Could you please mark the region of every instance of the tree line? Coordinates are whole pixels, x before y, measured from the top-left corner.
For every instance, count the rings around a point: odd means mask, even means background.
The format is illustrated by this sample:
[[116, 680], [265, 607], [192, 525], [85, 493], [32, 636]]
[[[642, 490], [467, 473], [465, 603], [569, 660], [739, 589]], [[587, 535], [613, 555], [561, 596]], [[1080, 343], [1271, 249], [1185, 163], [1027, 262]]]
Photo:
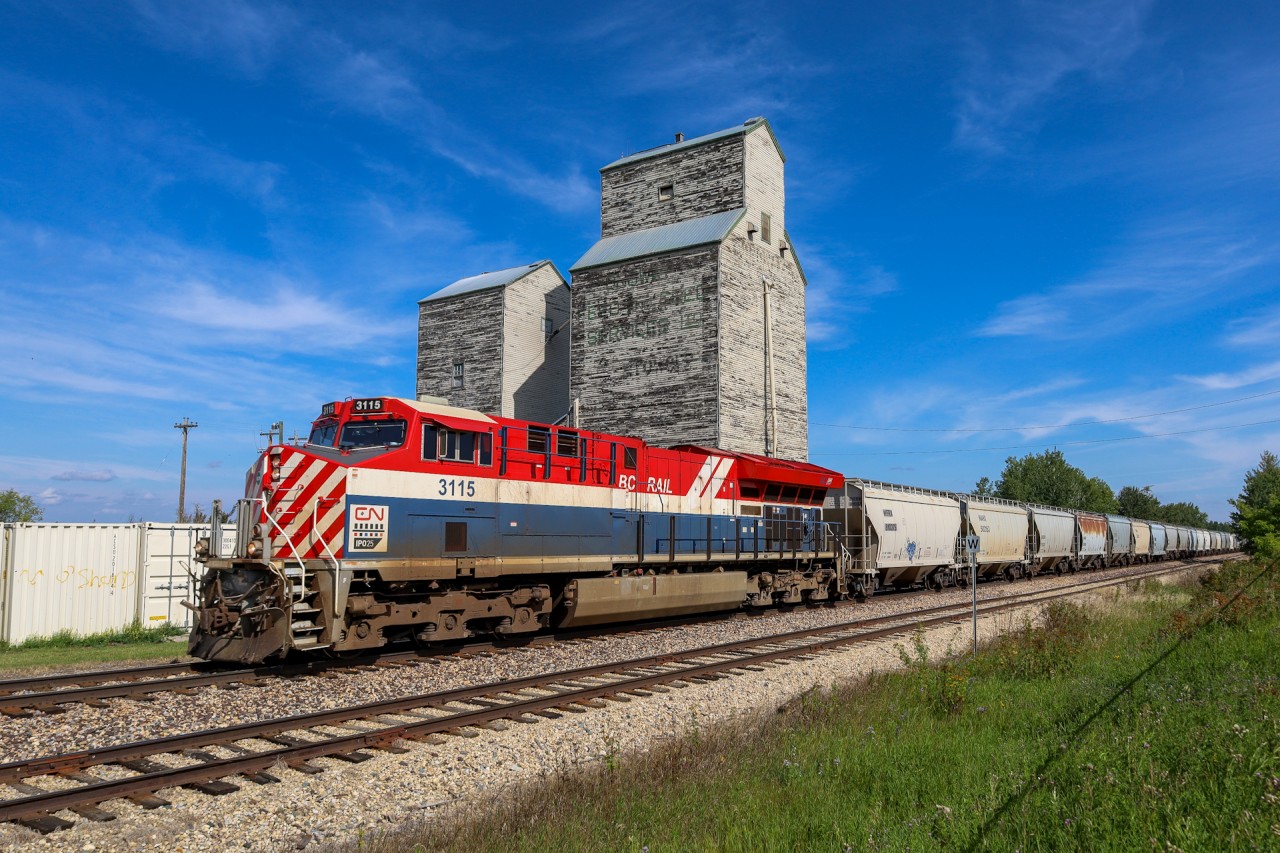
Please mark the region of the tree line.
[[1029, 454], [1021, 458], [1007, 457], [1001, 477], [993, 483], [988, 477], [981, 478], [974, 486], [974, 495], [991, 496], [1027, 503], [1036, 503], [1072, 509], [1115, 514], [1165, 523], [1228, 532], [1234, 530], [1231, 524], [1210, 520], [1205, 512], [1192, 502], [1162, 503], [1148, 486], [1125, 486], [1117, 493], [1101, 477], [1090, 477], [1081, 469], [1070, 464], [1060, 450], [1047, 450], [1040, 454]]

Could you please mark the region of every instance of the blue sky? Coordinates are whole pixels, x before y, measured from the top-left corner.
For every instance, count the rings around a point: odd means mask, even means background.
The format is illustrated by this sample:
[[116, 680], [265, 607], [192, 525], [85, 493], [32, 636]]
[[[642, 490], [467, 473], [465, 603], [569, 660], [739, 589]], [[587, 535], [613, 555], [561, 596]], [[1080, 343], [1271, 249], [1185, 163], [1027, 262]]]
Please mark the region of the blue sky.
[[844, 4], [737, 2], [645, 4], [54, 3], [0, 2], [0, 484], [38, 496], [51, 520], [171, 519], [176, 503], [181, 435], [171, 424], [192, 417], [187, 505], [234, 497], [271, 421], [302, 432], [328, 399], [413, 392], [417, 300], [457, 278], [548, 257], [564, 271], [599, 237], [599, 167], [620, 155], [767, 115], [788, 158], [788, 228], [809, 277], [811, 459], [851, 474], [951, 490], [1000, 473], [1004, 458], [1054, 447], [1114, 487], [1149, 484], [1163, 501], [1193, 500], [1219, 520], [1262, 449], [1280, 450], [1280, 12], [1276, 3], [1043, 2]]

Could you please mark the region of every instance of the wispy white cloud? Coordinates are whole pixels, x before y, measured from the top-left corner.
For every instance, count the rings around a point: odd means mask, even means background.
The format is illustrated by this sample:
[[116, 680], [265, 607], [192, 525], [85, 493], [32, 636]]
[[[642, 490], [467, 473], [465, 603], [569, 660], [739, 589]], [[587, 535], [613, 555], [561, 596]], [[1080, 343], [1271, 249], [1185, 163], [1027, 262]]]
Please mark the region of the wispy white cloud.
[[[324, 290], [284, 272], [277, 265], [226, 254], [194, 251], [155, 237], [145, 241], [105, 243], [50, 230], [0, 222], [0, 265], [9, 271], [0, 280], [7, 293], [0, 329], [7, 345], [0, 349], [0, 385], [22, 398], [59, 394], [88, 395], [120, 401], [169, 401], [189, 398], [195, 388], [212, 404], [244, 405], [244, 388], [273, 389], [280, 403], [305, 400], [308, 408], [349, 370], [409, 348], [413, 339], [414, 317], [389, 297], [376, 301]], [[62, 308], [53, 312], [39, 294], [59, 293]]]
[[960, 145], [987, 154], [1002, 154], [1018, 139], [1035, 131], [1041, 123], [1045, 105], [1081, 81], [1106, 79], [1117, 73], [1150, 42], [1143, 29], [1152, 4], [1150, 0], [1061, 2], [1057, 0], [1029, 0], [999, 7], [998, 15], [1011, 15], [1012, 21], [986, 22], [982, 32], [969, 35], [964, 53], [964, 71], [957, 86], [955, 140]]
[[[595, 203], [595, 183], [574, 166], [548, 172], [513, 150], [472, 129], [467, 116], [447, 111], [427, 93], [432, 57], [421, 54], [422, 40], [382, 40], [377, 48], [362, 46], [351, 35], [277, 7], [249, 7], [230, 1], [224, 21], [211, 11], [183, 12], [169, 6], [142, 5], [138, 9], [148, 27], [170, 47], [217, 60], [226, 58], [242, 71], [255, 72], [272, 61], [292, 68], [299, 81], [322, 99], [352, 113], [379, 119], [470, 174], [557, 211], [581, 211]], [[495, 40], [472, 33], [469, 38], [428, 39], [430, 50], [444, 58], [460, 50], [495, 50]], [[429, 30], [438, 24], [444, 32], [462, 33], [452, 25], [419, 16], [403, 26]], [[396, 48], [412, 49], [416, 64], [400, 60]]]
[[1243, 388], [1280, 379], [1280, 360], [1256, 365], [1234, 372], [1220, 372], [1198, 376], [1179, 376], [1178, 378], [1207, 389], [1221, 390]]
[[38, 494], [38, 503], [47, 507], [55, 507], [61, 504], [67, 500], [67, 496], [61, 491], [52, 487], [47, 487]]
[[94, 459], [73, 459], [30, 456], [0, 455], [0, 474], [8, 478], [22, 477], [33, 480], [52, 480], [64, 482], [109, 482], [123, 478], [161, 482], [176, 479], [175, 472], [135, 465], [112, 463], [106, 464]]
[[212, 332], [248, 343], [270, 335], [275, 349], [315, 352], [319, 349], [350, 348], [362, 345], [372, 338], [408, 332], [407, 322], [372, 317], [364, 310], [331, 297], [302, 292], [292, 284], [267, 285], [262, 292], [229, 293], [197, 280], [172, 282], [154, 304], [153, 310], [160, 315], [186, 324], [191, 330]]
[[1234, 229], [1186, 220], [1150, 228], [1136, 235], [1110, 260], [1081, 280], [1000, 303], [994, 314], [974, 332], [981, 337], [1033, 337], [1059, 340], [1109, 336], [1151, 323], [1153, 317], [1167, 323], [1238, 281], [1245, 272], [1277, 260], [1277, 247], [1243, 236]]
[[[612, 97], [641, 98], [660, 96], [670, 99], [673, 123], [670, 129], [691, 133], [713, 130], [759, 115], [801, 114], [807, 111], [806, 101], [796, 98], [806, 84], [829, 71], [829, 66], [793, 42], [787, 28], [760, 25], [777, 10], [763, 3], [750, 1], [711, 10], [690, 6], [639, 5], [605, 9], [564, 30], [559, 37], [576, 51], [608, 55], [610, 59], [608, 76], [599, 85]], [[697, 116], [707, 126], [695, 128], [683, 125], [689, 115]], [[633, 140], [625, 146], [629, 151], [637, 148]]]
[[92, 470], [72, 469], [53, 475], [53, 480], [67, 481], [108, 482], [117, 479], [117, 475], [109, 469]]
[[810, 283], [805, 294], [808, 344], [822, 349], [839, 349], [853, 344], [855, 337], [853, 325], [857, 316], [869, 312], [877, 298], [896, 292], [899, 288], [898, 275], [877, 264], [867, 264], [864, 260], [852, 257], [834, 263], [819, 252], [802, 259]]
[[261, 74], [273, 61], [281, 44], [301, 23], [293, 10], [277, 3], [252, 3], [241, 0], [211, 0], [193, 3], [159, 3], [152, 0], [133, 0], [133, 7], [144, 31], [163, 47], [229, 63], [242, 72], [253, 75]]
[[59, 144], [67, 144], [67, 137], [73, 137], [78, 150], [85, 152], [86, 161], [64, 164], [71, 169], [106, 169], [123, 177], [130, 191], [148, 195], [180, 183], [198, 182], [217, 186], [232, 194], [265, 206], [276, 205], [276, 182], [284, 171], [278, 164], [263, 160], [245, 159], [208, 140], [203, 133], [177, 118], [166, 117], [161, 110], [142, 111], [132, 105], [79, 89], [0, 71], [0, 107], [40, 117], [60, 131]]
[[1239, 347], [1275, 347], [1280, 340], [1280, 304], [1268, 310], [1264, 310], [1259, 314], [1234, 321], [1229, 328], [1225, 341], [1229, 345]]

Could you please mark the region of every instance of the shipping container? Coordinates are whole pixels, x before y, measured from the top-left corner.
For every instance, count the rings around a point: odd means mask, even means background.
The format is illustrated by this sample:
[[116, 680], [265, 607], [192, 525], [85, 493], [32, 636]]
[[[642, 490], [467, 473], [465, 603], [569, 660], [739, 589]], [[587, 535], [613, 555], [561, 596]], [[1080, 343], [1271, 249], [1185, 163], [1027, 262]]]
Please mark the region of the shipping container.
[[134, 524], [9, 524], [4, 530], [2, 582], [6, 588], [0, 620], [0, 639], [13, 643], [66, 630], [82, 635], [125, 627], [138, 616], [141, 526]]
[[1029, 568], [1034, 573], [1063, 570], [1073, 557], [1076, 529], [1076, 515], [1068, 510], [1029, 504], [1032, 521], [1030, 529], [1031, 541], [1030, 547], [1031, 557]]
[[1152, 537], [1150, 523], [1135, 519], [1131, 520], [1133, 535], [1135, 560], [1139, 562], [1148, 562], [1151, 554], [1151, 541]]
[[843, 492], [827, 499], [824, 520], [841, 523], [846, 533], [846, 546], [854, 556], [856, 567], [875, 569], [881, 585], [903, 586], [948, 578], [956, 563], [956, 541], [960, 528], [960, 503], [953, 495], [905, 486], [849, 480]]
[[[146, 626], [166, 623], [190, 629], [192, 612], [181, 603], [185, 600], [190, 600], [195, 578], [201, 573], [201, 567], [194, 560], [195, 542], [210, 535], [210, 525], [145, 523], [143, 527], [142, 548], [142, 564], [145, 581], [141, 619]], [[235, 539], [235, 527], [223, 527], [221, 553], [234, 553]]]
[[[966, 533], [979, 536], [979, 549], [976, 555], [979, 577], [989, 577], [1003, 572], [1009, 576], [1020, 573], [1026, 562], [1029, 519], [1026, 505], [997, 498], [960, 495]], [[962, 552], [960, 562], [965, 563], [970, 556], [966, 551]]]

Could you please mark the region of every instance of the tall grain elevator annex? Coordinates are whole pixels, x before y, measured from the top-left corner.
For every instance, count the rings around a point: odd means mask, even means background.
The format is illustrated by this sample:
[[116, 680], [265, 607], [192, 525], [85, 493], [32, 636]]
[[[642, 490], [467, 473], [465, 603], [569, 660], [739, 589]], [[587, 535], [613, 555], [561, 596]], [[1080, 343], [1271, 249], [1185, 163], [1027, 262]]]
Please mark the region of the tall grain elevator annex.
[[[571, 399], [579, 426], [592, 430], [633, 435], [660, 446], [686, 443], [799, 460], [808, 459], [805, 278], [786, 228], [784, 157], [768, 120], [755, 118], [733, 127], [689, 139], [678, 134], [673, 142], [620, 158], [601, 169], [601, 237], [571, 268], [570, 346], [548, 345], [534, 360], [546, 362], [545, 376], [569, 376], [567, 393], [550, 395], [557, 400]], [[548, 314], [513, 317], [495, 299], [492, 318], [475, 316], [479, 293], [469, 289], [468, 331], [436, 314], [441, 301], [433, 295], [422, 302], [418, 390], [434, 389], [456, 406], [472, 403], [471, 383], [496, 384], [487, 374], [501, 369], [501, 363], [466, 363], [467, 341], [490, 321], [503, 327], [560, 328]], [[518, 401], [513, 416], [544, 420], [547, 407], [526, 410]], [[568, 370], [557, 363], [568, 355]]]

